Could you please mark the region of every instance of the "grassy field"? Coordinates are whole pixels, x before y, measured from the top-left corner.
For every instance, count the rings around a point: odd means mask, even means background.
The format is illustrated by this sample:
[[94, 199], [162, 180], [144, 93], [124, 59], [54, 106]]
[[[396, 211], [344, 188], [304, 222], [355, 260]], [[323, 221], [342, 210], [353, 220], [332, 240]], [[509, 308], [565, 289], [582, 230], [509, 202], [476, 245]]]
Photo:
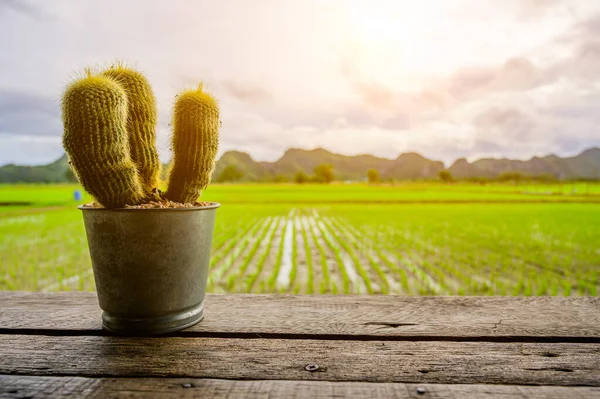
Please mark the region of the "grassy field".
[[[340, 293], [430, 295], [597, 295], [600, 278], [600, 184], [527, 185], [406, 183], [374, 186], [356, 184], [310, 185], [212, 185], [202, 199], [220, 202], [213, 245], [209, 290], [215, 292], [247, 292]], [[83, 225], [73, 193], [77, 185], [0, 185], [0, 202], [21, 204], [0, 207], [0, 289], [57, 291], [62, 290], [94, 290], [94, 284]]]

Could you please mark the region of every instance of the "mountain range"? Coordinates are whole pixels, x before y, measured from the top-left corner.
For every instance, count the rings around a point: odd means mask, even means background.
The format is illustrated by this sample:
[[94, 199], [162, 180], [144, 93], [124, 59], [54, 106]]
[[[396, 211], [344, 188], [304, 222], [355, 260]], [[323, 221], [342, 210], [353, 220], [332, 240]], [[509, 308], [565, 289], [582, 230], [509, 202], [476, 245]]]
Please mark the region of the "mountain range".
[[[216, 180], [227, 166], [234, 165], [243, 173], [243, 180], [250, 181], [272, 180], [276, 176], [280, 175], [290, 179], [300, 170], [310, 174], [318, 164], [333, 164], [336, 180], [364, 180], [368, 169], [378, 169], [381, 179], [408, 180], [437, 178], [439, 172], [445, 169], [443, 162], [428, 159], [415, 152], [401, 154], [395, 159], [380, 158], [372, 155], [347, 156], [334, 153], [322, 148], [310, 150], [289, 149], [275, 162], [256, 162], [249, 154], [238, 151], [226, 151], [218, 161], [212, 178]], [[525, 161], [520, 160], [485, 158], [470, 162], [463, 158], [456, 160], [448, 169], [455, 178], [463, 179], [480, 177], [493, 178], [504, 172], [520, 172], [525, 175], [551, 175], [558, 179], [600, 179], [600, 148], [594, 147], [572, 157], [560, 157], [553, 155], [542, 157], [535, 157]], [[47, 165], [37, 166], [22, 166], [11, 164], [0, 167], [0, 182], [8, 183], [23, 182], [65, 182], [69, 179], [67, 157], [64, 155], [56, 161]]]
[[[217, 178], [227, 166], [234, 165], [244, 174], [245, 180], [268, 180], [279, 174], [289, 178], [300, 170], [310, 174], [318, 164], [333, 164], [336, 180], [364, 180], [368, 169], [375, 169], [379, 171], [381, 179], [408, 180], [437, 178], [439, 172], [445, 169], [443, 162], [428, 159], [415, 152], [401, 154], [395, 159], [378, 158], [372, 155], [363, 155], [349, 156], [337, 154], [321, 148], [311, 150], [289, 149], [276, 162], [258, 162], [253, 160], [249, 154], [237, 151], [230, 151], [223, 154], [217, 164], [213, 177]], [[600, 148], [591, 148], [575, 156], [562, 158], [555, 155], [550, 155], [543, 157], [534, 157], [526, 161], [518, 160], [486, 158], [470, 162], [463, 158], [456, 160], [448, 169], [455, 178], [464, 179], [481, 177], [492, 178], [506, 172], [519, 172], [525, 175], [537, 176], [542, 175], [552, 176], [558, 179], [600, 179]]]

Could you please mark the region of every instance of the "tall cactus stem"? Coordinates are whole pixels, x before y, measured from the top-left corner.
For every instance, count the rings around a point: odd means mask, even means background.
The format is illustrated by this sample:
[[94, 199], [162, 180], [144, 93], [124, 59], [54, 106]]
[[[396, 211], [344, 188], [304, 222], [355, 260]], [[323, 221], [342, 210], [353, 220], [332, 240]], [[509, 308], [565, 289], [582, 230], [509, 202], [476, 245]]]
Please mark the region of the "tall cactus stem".
[[159, 185], [160, 171], [161, 165], [156, 147], [156, 130], [157, 116], [156, 101], [150, 83], [142, 73], [118, 64], [104, 71], [101, 75], [110, 77], [120, 84], [127, 96], [127, 128], [131, 157], [137, 168], [143, 192], [146, 197], [150, 197], [153, 190]]
[[127, 121], [127, 94], [119, 83], [107, 76], [92, 76], [89, 71], [87, 75], [75, 81], [67, 87], [62, 100], [62, 116], [64, 125], [63, 144], [68, 155], [71, 166], [85, 190], [89, 192], [99, 203], [108, 208], [116, 208], [140, 203], [144, 197], [135, 165], [131, 158], [126, 127]]

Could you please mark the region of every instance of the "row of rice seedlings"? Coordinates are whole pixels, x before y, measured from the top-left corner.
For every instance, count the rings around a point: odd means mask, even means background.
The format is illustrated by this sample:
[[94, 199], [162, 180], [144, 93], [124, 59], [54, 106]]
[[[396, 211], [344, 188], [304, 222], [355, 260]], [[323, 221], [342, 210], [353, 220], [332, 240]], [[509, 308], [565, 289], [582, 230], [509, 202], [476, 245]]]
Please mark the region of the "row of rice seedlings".
[[[459, 239], [447, 236], [444, 240], [447, 246], [444, 250], [452, 253], [452, 262], [448, 264], [439, 259], [436, 264], [452, 274], [462, 280], [462, 285], [455, 293], [460, 295], [469, 294], [484, 294], [543, 295], [550, 294], [555, 295], [560, 292], [560, 285], [556, 280], [567, 278], [568, 270], [560, 270], [554, 279], [547, 277], [553, 275], [556, 270], [539, 273], [540, 266], [519, 257], [515, 258], [514, 253], [510, 254], [493, 253], [489, 247], [483, 249], [478, 246], [473, 247], [473, 240]], [[495, 269], [490, 272], [489, 278], [484, 278], [481, 274], [484, 269], [481, 261], [474, 263], [463, 260], [470, 258], [469, 254], [474, 253], [478, 254], [484, 251], [488, 251], [488, 255], [484, 259], [488, 268], [491, 266]], [[585, 278], [579, 280], [575, 285], [579, 293], [594, 292], [595, 284], [591, 284]], [[527, 274], [527, 284], [520, 284], [519, 269], [536, 269], [534, 273]], [[495, 256], [499, 259], [508, 259], [508, 261], [494, 262], [490, 263], [489, 255]], [[439, 235], [425, 233], [430, 237], [439, 239]], [[458, 271], [453, 265], [458, 263], [463, 271]], [[495, 240], [487, 240], [485, 244], [492, 242], [498, 242]], [[465, 247], [471, 247], [473, 251], [467, 251]]]
[[[473, 246], [473, 251], [481, 252], [485, 251], [501, 260], [499, 264], [503, 266], [503, 277], [513, 276], [511, 280], [515, 282], [512, 289], [504, 288], [503, 292], [494, 291], [493, 294], [505, 294], [510, 292], [513, 295], [529, 295], [533, 294], [540, 295], [557, 295], [560, 291], [560, 284], [545, 280], [561, 280], [570, 281], [570, 285], [578, 287], [579, 294], [591, 293], [595, 292], [596, 285], [592, 273], [581, 272], [579, 275], [584, 277], [579, 278], [571, 272], [570, 268], [565, 268], [561, 269], [554, 267], [535, 263], [513, 252], [508, 254], [500, 252], [500, 249], [494, 250], [490, 241], [486, 241], [487, 245], [484, 247], [474, 244], [470, 241], [464, 240], [464, 243]], [[538, 282], [533, 286], [521, 284], [518, 276], [528, 270], [532, 272], [528, 274], [530, 279]], [[571, 294], [571, 289], [563, 290], [563, 294]]]
[[306, 289], [306, 294], [314, 294], [314, 275], [311, 248], [306, 230], [306, 217], [302, 215], [299, 219], [300, 223], [300, 231], [301, 231], [306, 259], [307, 276]]
[[380, 293], [387, 294], [391, 292], [396, 293], [402, 293], [402, 289], [398, 283], [394, 280], [394, 271], [387, 268], [385, 263], [373, 256], [375, 243], [368, 239], [362, 235], [358, 235], [355, 231], [349, 229], [337, 218], [331, 217], [333, 218], [327, 218], [334, 228], [342, 232], [348, 241], [352, 245], [366, 257], [372, 270], [379, 276], [380, 286]]
[[505, 290], [503, 280], [510, 283], [508, 279], [502, 280], [491, 278], [495, 273], [487, 271], [482, 264], [474, 264], [461, 255], [463, 251], [458, 247], [454, 246], [450, 248], [446, 247], [446, 242], [442, 245], [432, 244], [426, 247], [427, 254], [433, 261], [440, 272], [451, 277], [450, 283], [451, 293], [461, 295], [471, 294], [472, 295], [487, 295], [496, 293], [500, 290]]
[[341, 256], [341, 252], [338, 246], [334, 244], [332, 239], [330, 235], [323, 229], [322, 224], [317, 221], [315, 214], [309, 218], [309, 222], [310, 226], [320, 233], [320, 237], [323, 239], [327, 246], [333, 253], [335, 257], [337, 264], [337, 269], [342, 277], [343, 291], [344, 294], [349, 294], [351, 291], [351, 281], [349, 276], [347, 272], [347, 268], [344, 261]]
[[420, 239], [416, 235], [414, 230], [398, 229], [394, 236], [395, 240], [400, 239], [410, 244], [410, 250], [408, 251], [414, 259], [416, 259], [424, 270], [434, 278], [441, 288], [441, 290], [445, 295], [456, 291], [461, 284], [460, 276], [455, 276], [447, 271], [437, 262], [439, 254], [439, 249]]
[[[80, 230], [83, 235], [83, 225], [74, 217], [79, 216], [77, 211], [68, 212], [62, 211], [35, 215], [5, 216], [0, 219], [2, 223], [0, 227], [0, 263], [4, 272], [0, 276], [0, 289], [14, 289], [37, 290], [61, 280], [68, 275], [78, 274], [85, 262], [70, 264], [63, 263], [71, 253], [78, 254], [83, 250], [87, 251], [85, 244], [85, 236], [74, 234], [64, 229], [66, 225], [72, 230]], [[58, 266], [62, 266], [61, 271], [56, 270]]]
[[222, 289], [229, 289], [229, 284], [225, 279], [227, 275], [231, 270], [238, 257], [245, 252], [249, 244], [259, 231], [264, 231], [271, 222], [272, 217], [267, 217], [261, 222], [255, 223], [248, 232], [249, 233], [240, 236], [240, 240], [236, 240], [230, 250], [227, 251], [225, 256], [213, 265], [213, 269], [210, 271], [208, 279], [208, 285], [211, 291], [212, 290], [218, 287]]
[[298, 294], [301, 289], [301, 282], [297, 281], [298, 269], [298, 256], [297, 229], [298, 225], [297, 221], [297, 217], [294, 217], [291, 224], [292, 228], [291, 234], [292, 236], [292, 266], [289, 277], [289, 287], [293, 287], [293, 293]]
[[290, 289], [291, 285], [290, 285], [294, 259], [293, 248], [295, 239], [294, 234], [294, 224], [293, 220], [296, 210], [292, 209], [289, 213], [286, 222], [283, 240], [283, 250], [281, 260], [281, 264], [279, 268], [275, 283], [278, 291], [285, 292]]
[[263, 225], [267, 223], [267, 219], [259, 219], [261, 220], [256, 220], [250, 223], [243, 229], [238, 230], [237, 234], [232, 236], [215, 252], [211, 258], [211, 267], [209, 273], [209, 286], [213, 279], [216, 281], [215, 277], [220, 277], [224, 272], [224, 265], [220, 265], [224, 258], [232, 259], [231, 254], [237, 248], [239, 249], [241, 243], [247, 240]]
[[[478, 280], [479, 289], [492, 290], [496, 293], [510, 293], [511, 275], [515, 274], [521, 267], [530, 268], [532, 266], [523, 266], [519, 260], [510, 260], [506, 252], [502, 256], [477, 249], [469, 250], [460, 242], [453, 238], [454, 234], [447, 234], [451, 237], [445, 241], [443, 251], [450, 251], [450, 259], [443, 257], [435, 261], [436, 265], [446, 261], [452, 267], [461, 270], [463, 274], [475, 276], [473, 280]], [[589, 280], [588, 286], [594, 286], [597, 291], [597, 276], [593, 271], [593, 262], [587, 261], [586, 268], [577, 269], [573, 263], [566, 268], [564, 263], [560, 263], [565, 257], [552, 255], [550, 259], [556, 259], [552, 262], [563, 269], [563, 274], [556, 275], [557, 280], [568, 278], [575, 281], [576, 286], [578, 277], [582, 280]], [[488, 228], [484, 231], [491, 236], [484, 238], [484, 244], [493, 245], [500, 241], [505, 249], [510, 243], [517, 232], [510, 230], [494, 232], [493, 229]], [[468, 235], [463, 241], [471, 248], [479, 232], [469, 229], [470, 225], [462, 223], [460, 229], [457, 229], [458, 236]], [[443, 231], [448, 231], [447, 227], [442, 224], [438, 225], [429, 222], [425, 227], [431, 227], [426, 233], [435, 244], [444, 240], [436, 229]], [[551, 292], [556, 292], [560, 284], [551, 282], [547, 284], [539, 277], [536, 285], [535, 292], [542, 292], [546, 285]], [[488, 280], [493, 282], [493, 286], [485, 288], [485, 275], [489, 273]], [[583, 238], [596, 237], [594, 230], [590, 229], [590, 234]], [[546, 272], [538, 269], [536, 273], [540, 276], [546, 276]], [[568, 239], [562, 248], [568, 248], [572, 247]], [[532, 250], [530, 246], [525, 247], [536, 254], [542, 251]], [[584, 284], [579, 281], [580, 291]], [[586, 242], [578, 238], [580, 244]], [[596, 244], [587, 247], [596, 248]], [[576, 269], [576, 273], [572, 273], [572, 269]], [[447, 265], [440, 265], [446, 269]], [[527, 243], [526, 236], [523, 242]], [[517, 237], [524, 235], [520, 233]]]
[[378, 259], [374, 259], [370, 254], [369, 256], [370, 262], [377, 264], [380, 270], [385, 273], [382, 268], [381, 264], [386, 265], [391, 274], [396, 276], [400, 282], [401, 288], [402, 289], [401, 293], [410, 294], [411, 290], [408, 276], [403, 268], [398, 267], [398, 264], [391, 262], [381, 249], [381, 246], [379, 242], [375, 242], [364, 234], [360, 232], [346, 220], [339, 218], [335, 219], [339, 226], [352, 234], [355, 238], [355, 240], [362, 239], [366, 246], [377, 255]]
[[[522, 260], [532, 267], [555, 273], [562, 277], [569, 269], [574, 269], [581, 276], [585, 279], [589, 272], [593, 272], [595, 268], [594, 262], [584, 261], [578, 261], [572, 255], [581, 255], [587, 251], [586, 258], [592, 253], [589, 248], [581, 248], [573, 250], [573, 245], [561, 246], [569, 252], [560, 254], [557, 248], [553, 249], [549, 247], [549, 244], [559, 241], [556, 235], [552, 239], [548, 239], [546, 244], [540, 242], [534, 246], [530, 245], [531, 239], [531, 234], [523, 235], [513, 229], [502, 233], [503, 239], [497, 239], [498, 234], [482, 228], [478, 230], [476, 234], [470, 234], [470, 237], [465, 237], [463, 232], [458, 238], [469, 239], [477, 244], [478, 248], [485, 249], [499, 253], [503, 255]], [[547, 257], [547, 253], [552, 253], [553, 256]], [[565, 267], [568, 263], [572, 267]], [[514, 239], [506, 240], [506, 237]], [[546, 259], [542, 258], [546, 255]], [[545, 263], [549, 259], [549, 263]]]
[[[267, 241], [265, 248], [257, 262], [255, 267], [252, 273], [247, 276], [246, 281], [246, 292], [252, 292], [254, 285], [261, 274], [263, 270], [265, 262], [268, 256], [271, 252], [272, 245], [274, 241], [275, 234], [278, 230], [285, 222], [285, 218], [279, 216], [274, 223], [274, 228], [272, 228], [268, 236]], [[263, 291], [264, 287], [260, 290]]]
[[62, 229], [52, 228], [43, 230], [43, 242], [30, 248], [26, 257], [34, 256], [34, 258], [16, 260], [17, 264], [23, 262], [27, 265], [24, 269], [24, 278], [29, 279], [33, 276], [32, 280], [27, 282], [36, 290], [45, 289], [49, 291], [54, 291], [69, 287], [77, 288], [77, 284], [88, 289], [93, 289], [94, 284], [91, 272], [91, 263], [84, 232], [82, 230], [80, 236], [71, 232], [81, 227], [79, 221], [73, 221], [65, 224]]
[[287, 219], [284, 219], [283, 227], [283, 231], [279, 245], [276, 260], [275, 265], [271, 274], [267, 282], [267, 285], [269, 292], [275, 292], [276, 288], [277, 278], [281, 269], [283, 258], [287, 227]]
[[[255, 218], [247, 220], [243, 219], [235, 223], [228, 223], [226, 228], [219, 229], [218, 233], [214, 235], [212, 246], [212, 253], [218, 253], [226, 244], [230, 244], [235, 236], [239, 236], [240, 232], [245, 230], [252, 226], [259, 219]], [[237, 232], [237, 235], [233, 234]]]
[[337, 285], [333, 284], [332, 283], [328, 267], [327, 258], [325, 249], [318, 238], [315, 230], [314, 224], [309, 222], [309, 218], [313, 216], [303, 215], [303, 230], [309, 232], [313, 242], [318, 249], [320, 257], [321, 271], [322, 276], [321, 280], [319, 284], [319, 293], [323, 294], [328, 292], [337, 293]]
[[[457, 239], [448, 235], [437, 235], [427, 231], [426, 235], [430, 237], [440, 257], [438, 264], [450, 273], [462, 281], [462, 285], [456, 293], [460, 295], [469, 294], [481, 294], [507, 295], [517, 279], [516, 273], [518, 269], [514, 263], [509, 267], [503, 262], [499, 254], [482, 252], [479, 247], [474, 247], [471, 241]], [[435, 239], [445, 244], [443, 245], [435, 245]], [[443, 259], [448, 259], [450, 263], [445, 263]], [[489, 277], [484, 277], [485, 273]]]
[[417, 294], [424, 295], [437, 294], [444, 293], [444, 288], [426, 272], [422, 269], [422, 264], [414, 261], [414, 253], [410, 249], [399, 251], [396, 243], [391, 243], [389, 239], [382, 237], [376, 229], [363, 226], [362, 233], [378, 244], [379, 242], [379, 247], [387, 251], [384, 255], [383, 251], [378, 252], [388, 267], [394, 263], [402, 265], [402, 268], [407, 269], [416, 279], [419, 284], [415, 287], [411, 287], [410, 291]]
[[472, 255], [479, 253], [470, 251], [461, 243], [454, 243], [450, 245], [452, 238], [444, 236], [431, 234], [432, 241], [438, 252], [438, 264], [445, 270], [460, 280], [462, 284], [455, 293], [459, 295], [473, 294], [478, 295], [506, 295], [509, 286], [513, 285], [514, 277], [509, 276], [503, 272], [499, 264], [486, 257], [478, 256], [476, 260]]
[[[328, 218], [322, 217], [321, 219], [325, 228], [326, 228], [331, 232], [333, 236], [349, 255], [353, 262], [356, 270], [361, 277], [363, 281], [364, 285], [366, 289], [369, 294], [374, 294], [375, 291], [371, 282], [371, 278], [366, 271], [362, 266], [357, 254], [352, 245], [351, 245], [338, 234], [339, 229], [331, 224]], [[382, 280], [382, 284], [378, 284], [380, 290], [385, 290], [387, 291], [382, 293], [387, 293], [388, 286], [384, 275], [384, 279]]]
[[[467, 286], [477, 287], [478, 291], [472, 294], [489, 294], [494, 284], [488, 279], [480, 275], [482, 269], [472, 269], [470, 274], [468, 271], [469, 267], [469, 263], [460, 263], [460, 269], [454, 266], [456, 263], [450, 252], [462, 252], [455, 247], [448, 253], [445, 245], [440, 244], [436, 244], [435, 239], [440, 237], [439, 235], [424, 233], [429, 238], [429, 242], [424, 241], [413, 233], [408, 238], [413, 245], [421, 250], [422, 254], [428, 258], [424, 259], [423, 264], [433, 271], [438, 278], [438, 282], [445, 285], [449, 292], [461, 294]], [[446, 275], [450, 278], [449, 282], [446, 278]], [[431, 258], [435, 263], [430, 262]], [[446, 240], [442, 241], [446, 244]], [[407, 237], [405, 232], [404, 237]]]
[[449, 293], [461, 294], [466, 293], [465, 288], [470, 286], [477, 287], [478, 291], [473, 293], [482, 294], [491, 294], [496, 288], [497, 284], [482, 275], [482, 268], [473, 268], [473, 265], [466, 262], [457, 262], [455, 258], [457, 253], [464, 252], [453, 246], [454, 247], [448, 248], [447, 239], [433, 231], [426, 231], [422, 234], [430, 238], [427, 242], [419, 238], [414, 230], [408, 237], [406, 231], [400, 231], [396, 234], [409, 241], [414, 248], [419, 250], [423, 259], [422, 264], [428, 268], [436, 277], [439, 283], [445, 286]]
[[385, 247], [380, 240], [374, 241], [374, 238], [366, 233], [367, 229], [358, 230], [346, 220], [338, 219], [338, 221], [344, 225], [347, 229], [353, 232], [356, 237], [361, 237], [368, 242], [373, 243], [372, 247], [379, 258], [387, 267], [399, 277], [405, 293], [411, 293], [415, 287], [417, 282], [420, 284], [422, 279], [419, 275], [423, 273], [412, 273], [413, 276], [416, 276], [416, 281], [412, 281], [412, 284], [409, 283], [409, 278], [404, 267], [399, 267], [400, 263], [395, 258], [392, 262], [390, 258], [392, 255], [383, 250]]
[[273, 230], [275, 226], [278, 222], [279, 217], [272, 217], [269, 221], [265, 228], [262, 231], [258, 238], [254, 240], [253, 244], [243, 258], [242, 262], [236, 270], [229, 277], [227, 281], [227, 287], [230, 292], [234, 290], [237, 282], [239, 282], [244, 276], [246, 271], [261, 245], [263, 245], [266, 237]]
[[436, 242], [437, 235], [433, 234], [423, 233], [428, 237], [427, 241], [420, 239], [416, 231], [413, 230], [408, 233], [399, 233], [401, 239], [409, 243], [412, 251], [418, 251], [420, 259], [422, 259], [420, 263], [433, 275], [446, 292], [451, 293], [455, 293], [464, 287], [465, 284], [469, 284], [472, 280], [472, 276], [465, 273], [464, 270], [466, 265], [460, 265], [460, 268], [456, 268], [454, 261], [445, 250], [445, 242]]
[[221, 240], [221, 242], [213, 244], [211, 260], [211, 264], [214, 265], [218, 264], [235, 246], [239, 244], [241, 240], [249, 236], [254, 233], [256, 229], [258, 229], [261, 224], [266, 222], [267, 218], [255, 218], [243, 222], [236, 226], [236, 228], [232, 229], [228, 235]]

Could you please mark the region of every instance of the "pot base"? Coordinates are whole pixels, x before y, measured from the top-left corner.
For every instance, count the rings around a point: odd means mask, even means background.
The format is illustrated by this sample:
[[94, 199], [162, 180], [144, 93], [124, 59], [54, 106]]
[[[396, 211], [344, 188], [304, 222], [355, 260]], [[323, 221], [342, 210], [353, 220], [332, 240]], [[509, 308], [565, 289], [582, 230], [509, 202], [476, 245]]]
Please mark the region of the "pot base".
[[120, 335], [141, 335], [145, 336], [152, 335], [158, 335], [181, 330], [196, 324], [202, 320], [204, 315], [203, 313], [204, 307], [202, 301], [199, 305], [177, 312], [172, 313], [165, 316], [144, 318], [130, 318], [119, 316], [115, 316], [105, 311], [102, 313], [102, 325], [104, 330]]

